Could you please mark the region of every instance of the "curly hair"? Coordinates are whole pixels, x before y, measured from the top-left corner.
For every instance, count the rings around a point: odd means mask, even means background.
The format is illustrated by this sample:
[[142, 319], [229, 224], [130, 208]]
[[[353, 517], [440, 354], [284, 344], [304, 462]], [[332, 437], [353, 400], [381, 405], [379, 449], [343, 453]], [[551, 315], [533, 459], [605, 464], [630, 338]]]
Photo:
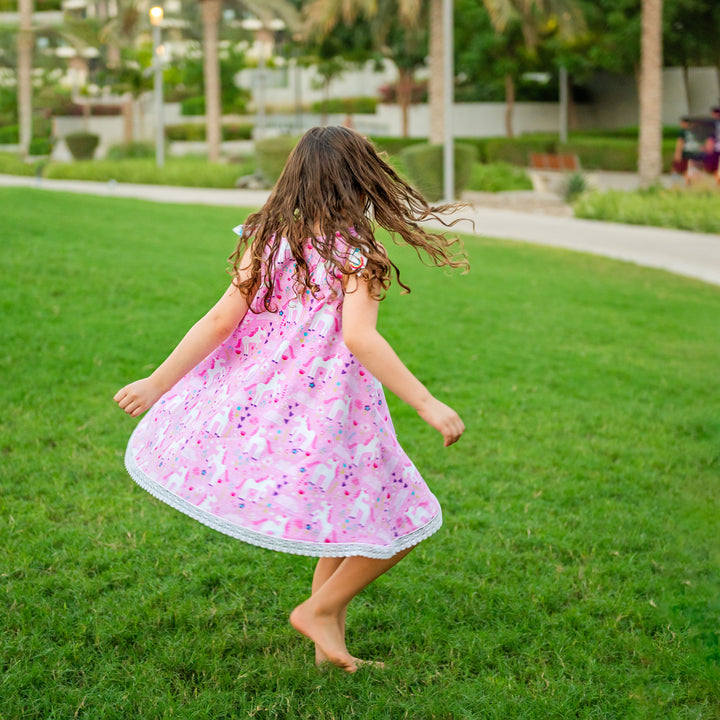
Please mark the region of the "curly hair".
[[[439, 214], [458, 208], [456, 204], [431, 206], [418, 191], [406, 183], [363, 136], [347, 127], [314, 127], [304, 134], [291, 153], [282, 173], [264, 206], [247, 218], [236, 251], [230, 256], [231, 272], [240, 291], [250, 301], [256, 296], [261, 309], [253, 312], [273, 311], [274, 266], [282, 237], [287, 239], [296, 263], [295, 290], [299, 295], [306, 290], [317, 293], [303, 250], [304, 243], [310, 242], [329, 268], [341, 277], [359, 273], [359, 268], [348, 267], [348, 252], [357, 247], [367, 261], [362, 275], [368, 282], [372, 296], [381, 300], [391, 283], [393, 275], [405, 293], [411, 290], [400, 278], [400, 272], [374, 234], [374, 227], [379, 226], [390, 232], [395, 241], [409, 244], [428, 265], [467, 269], [468, 264], [459, 239], [429, 232], [419, 224], [433, 217], [449, 228], [459, 221], [445, 222]], [[240, 280], [241, 261], [248, 246], [251, 250], [250, 274], [244, 281]], [[461, 252], [452, 254], [450, 248], [457, 243]]]

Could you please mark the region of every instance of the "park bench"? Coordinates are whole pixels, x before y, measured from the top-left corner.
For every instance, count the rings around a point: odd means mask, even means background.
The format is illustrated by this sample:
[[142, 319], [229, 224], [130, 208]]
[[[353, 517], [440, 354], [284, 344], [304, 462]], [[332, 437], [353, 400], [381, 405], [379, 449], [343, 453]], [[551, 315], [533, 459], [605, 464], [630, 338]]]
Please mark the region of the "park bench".
[[574, 154], [536, 153], [530, 153], [530, 160], [529, 175], [533, 185], [533, 189], [537, 192], [561, 192], [566, 173], [579, 172], [581, 168], [578, 156]]
[[575, 172], [580, 171], [580, 163], [577, 155], [572, 154], [530, 153], [530, 170], [537, 170], [562, 171], [570, 171]]

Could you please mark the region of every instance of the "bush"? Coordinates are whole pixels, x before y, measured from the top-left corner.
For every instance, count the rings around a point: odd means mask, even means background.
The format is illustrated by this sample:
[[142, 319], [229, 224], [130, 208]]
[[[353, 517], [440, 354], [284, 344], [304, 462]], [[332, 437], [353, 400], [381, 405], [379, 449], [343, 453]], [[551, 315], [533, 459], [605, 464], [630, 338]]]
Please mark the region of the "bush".
[[131, 158], [153, 158], [155, 155], [155, 144], [151, 142], [134, 141], [127, 143], [119, 144], [111, 146], [108, 150], [107, 159], [113, 161]]
[[[557, 144], [558, 152], [576, 154], [583, 169], [590, 170], [595, 169], [599, 170], [633, 172], [637, 171], [638, 149], [638, 140], [629, 138], [595, 137], [576, 137], [564, 144]], [[673, 139], [665, 139], [662, 144], [663, 162], [663, 168], [667, 173], [671, 168], [675, 142]]]
[[49, 155], [52, 151], [52, 142], [50, 138], [46, 137], [34, 137], [30, 143], [29, 154], [33, 156]]
[[557, 137], [553, 135], [528, 135], [515, 138], [495, 138], [487, 139], [484, 143], [486, 161], [490, 163], [504, 162], [525, 167], [529, 165], [530, 153], [555, 153]]
[[99, 142], [99, 136], [95, 134], [86, 132], [71, 133], [65, 136], [66, 143], [74, 159], [79, 160], [92, 159]]
[[256, 164], [263, 176], [269, 183], [273, 184], [278, 180], [290, 153], [298, 142], [298, 137], [294, 136], [280, 136], [273, 138], [269, 138], [257, 141], [255, 145]]
[[611, 191], [590, 193], [582, 195], [574, 207], [575, 215], [582, 218], [672, 228], [709, 233], [720, 233], [720, 198], [717, 192], [680, 189], [661, 190], [657, 188], [632, 192]]
[[[443, 169], [443, 144], [423, 144], [406, 148], [400, 153], [410, 180], [429, 201], [436, 201], [442, 198], [444, 174]], [[454, 193], [457, 198], [467, 186], [477, 154], [474, 146], [457, 142], [454, 145], [455, 172]]]
[[243, 167], [212, 163], [203, 160], [188, 158], [167, 158], [163, 168], [158, 168], [152, 158], [138, 158], [117, 161], [105, 160], [81, 161], [70, 163], [51, 162], [46, 167], [43, 175], [47, 178], [89, 180], [105, 182], [111, 180], [119, 182], [196, 187], [233, 188], [239, 175], [248, 171]]
[[467, 189], [483, 192], [500, 192], [522, 190], [532, 190], [532, 183], [525, 170], [506, 163], [484, 164], [477, 163], [473, 165], [470, 181]]
[[35, 175], [38, 167], [41, 163], [26, 163], [19, 155], [12, 153], [6, 153], [2, 152], [0, 155], [0, 174], [31, 176]]
[[420, 144], [425, 144], [427, 141], [423, 138], [412, 138], [373, 136], [370, 139], [378, 151], [386, 152], [387, 154], [392, 156], [400, 154], [405, 148]]
[[4, 127], [0, 127], [0, 144], [17, 144], [19, 141], [19, 126], [15, 124], [16, 125], [9, 125]]
[[185, 116], [200, 115], [205, 115], [205, 100], [204, 96], [195, 96], [183, 100], [181, 104], [181, 114]]
[[317, 113], [348, 114], [371, 114], [375, 113], [378, 101], [375, 97], [355, 97], [351, 98], [332, 98], [325, 101], [319, 101], [312, 104], [312, 112]]
[[165, 136], [168, 141], [203, 141], [205, 138], [205, 125], [197, 123], [181, 123], [183, 124], [169, 125], [165, 127]]
[[242, 124], [233, 124], [223, 125], [222, 130], [222, 139], [227, 141], [236, 140], [248, 140], [252, 139], [253, 125], [248, 123]]
[[[165, 135], [167, 140], [172, 141], [204, 141], [206, 134], [205, 125], [196, 123], [184, 123], [165, 127]], [[248, 140], [252, 139], [253, 124], [241, 123], [236, 124], [228, 124], [222, 126], [222, 139], [226, 141], [235, 140]]]

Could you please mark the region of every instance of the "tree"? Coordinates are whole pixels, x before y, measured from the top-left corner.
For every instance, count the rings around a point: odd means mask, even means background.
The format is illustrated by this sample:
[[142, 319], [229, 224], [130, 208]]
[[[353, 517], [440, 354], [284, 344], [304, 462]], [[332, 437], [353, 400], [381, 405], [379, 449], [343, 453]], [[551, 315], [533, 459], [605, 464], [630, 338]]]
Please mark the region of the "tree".
[[640, 85], [639, 151], [638, 164], [641, 185], [648, 186], [658, 181], [661, 173], [662, 163], [662, 0], [642, 0], [642, 19]]
[[[520, 32], [524, 52], [531, 57], [535, 56], [540, 42], [551, 36], [565, 42], [571, 42], [587, 30], [582, 8], [576, 0], [483, 0], [493, 26], [498, 33], [504, 35]], [[512, 137], [514, 133], [512, 123], [515, 99], [517, 76], [512, 70], [522, 66], [521, 50], [516, 42], [512, 41], [506, 46], [511, 63], [507, 63], [504, 75], [506, 103], [505, 123], [507, 136]]]
[[217, 162], [220, 156], [221, 128], [220, 73], [218, 50], [218, 27], [221, 14], [222, 0], [200, 0], [201, 4], [203, 33], [204, 81], [206, 137], [208, 152], [208, 161]]
[[[423, 30], [426, 5], [422, 0], [354, 0], [346, 2], [335, 0], [313, 0], [306, 8], [307, 27], [306, 32], [309, 38], [319, 37], [319, 47], [327, 49], [332, 37], [331, 47], [338, 45], [336, 37], [339, 29], [344, 27], [346, 34], [351, 26], [362, 31], [362, 24], [368, 24], [370, 32], [367, 42], [362, 33], [355, 33], [359, 37], [344, 47], [338, 47], [337, 53], [356, 62], [371, 55], [373, 48], [384, 56], [392, 60], [398, 69], [397, 96], [402, 115], [403, 136], [407, 136], [409, 125], [409, 109], [415, 72], [425, 61], [425, 34]], [[325, 61], [329, 60], [327, 54], [321, 55]]]
[[[205, 101], [206, 135], [208, 150], [208, 159], [213, 162], [218, 161], [220, 154], [221, 128], [221, 85], [218, 46], [219, 27], [223, 0], [199, 0], [201, 7], [203, 30], [204, 81]], [[299, 16], [294, 6], [286, 0], [241, 0], [243, 7], [261, 20], [265, 25], [269, 25], [269, 19], [276, 17], [280, 17], [291, 30], [299, 29]], [[263, 32], [269, 32], [264, 27]]]
[[17, 38], [17, 47], [18, 51], [17, 68], [18, 118], [20, 152], [24, 155], [28, 154], [32, 137], [32, 76], [34, 40], [32, 26], [33, 0], [19, 0], [19, 14], [20, 26]]

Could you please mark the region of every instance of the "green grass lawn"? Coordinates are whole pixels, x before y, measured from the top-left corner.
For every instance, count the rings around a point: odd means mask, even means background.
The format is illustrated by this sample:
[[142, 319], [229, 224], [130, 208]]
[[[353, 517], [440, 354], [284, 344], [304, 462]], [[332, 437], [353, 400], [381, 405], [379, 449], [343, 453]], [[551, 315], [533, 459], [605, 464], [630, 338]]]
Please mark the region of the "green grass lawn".
[[309, 643], [290, 628], [286, 615], [307, 594], [314, 560], [260, 550], [214, 532], [160, 503], [135, 485], [122, 468], [124, 447], [134, 423], [111, 403], [116, 388], [152, 369], [225, 288], [224, 261], [235, 243], [230, 228], [244, 219], [244, 211], [79, 196], [26, 189], [0, 189], [3, 337], [0, 361], [3, 412], [0, 418], [0, 628], [0, 718], [117, 718], [377, 720], [396, 719], [708, 719], [720, 717], [720, 551], [717, 535], [720, 463], [720, 287], [592, 256], [480, 238], [466, 239], [473, 270], [465, 277], [423, 267], [406, 249], [393, 252], [414, 292], [404, 297], [393, 290], [382, 306], [382, 330], [408, 364], [440, 397], [455, 405], [467, 424], [467, 435], [451, 448], [394, 397], [389, 398], [399, 436], [444, 506], [445, 527], [356, 600], [349, 613], [349, 647], [359, 656], [387, 660], [387, 671], [317, 672]]

